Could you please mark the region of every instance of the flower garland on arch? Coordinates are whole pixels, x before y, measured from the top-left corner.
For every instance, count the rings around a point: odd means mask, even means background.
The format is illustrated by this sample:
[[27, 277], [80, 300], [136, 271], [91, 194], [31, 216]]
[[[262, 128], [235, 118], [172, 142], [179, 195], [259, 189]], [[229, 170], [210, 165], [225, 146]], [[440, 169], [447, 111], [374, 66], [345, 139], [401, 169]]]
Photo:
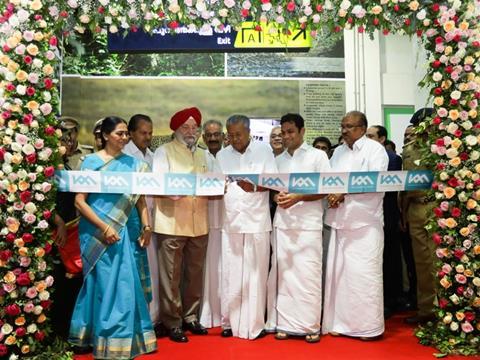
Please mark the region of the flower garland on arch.
[[53, 172], [59, 165], [63, 150], [59, 145], [60, 132], [56, 127], [55, 113], [58, 107], [58, 66], [60, 62], [58, 36], [89, 31], [96, 33], [136, 31], [140, 29], [151, 30], [165, 25], [173, 31], [181, 25], [192, 27], [222, 27], [228, 24], [235, 26], [247, 18], [256, 22], [259, 27], [268, 22], [274, 22], [285, 30], [291, 27], [307, 28], [314, 37], [319, 31], [355, 28], [362, 33], [374, 34], [377, 30], [385, 35], [391, 32], [417, 35], [423, 42], [428, 54], [428, 68], [422, 84], [430, 89], [435, 114], [418, 128], [427, 133], [429, 146], [425, 159], [436, 166], [432, 192], [437, 204], [428, 228], [436, 245], [439, 305], [436, 309], [437, 320], [431, 327], [417, 332], [423, 343], [432, 344], [445, 353], [473, 354], [479, 352], [480, 326], [480, 241], [477, 227], [480, 220], [480, 126], [477, 113], [480, 94], [480, 40], [478, 18], [479, 1], [444, 0], [440, 1], [394, 0], [247, 0], [243, 1], [227, 0], [6, 0], [0, 6], [0, 294], [0, 357], [38, 354], [45, 346], [45, 337], [50, 334], [48, 311], [51, 304], [49, 299], [54, 280], [51, 275], [51, 217], [54, 211], [55, 193], [53, 183]]

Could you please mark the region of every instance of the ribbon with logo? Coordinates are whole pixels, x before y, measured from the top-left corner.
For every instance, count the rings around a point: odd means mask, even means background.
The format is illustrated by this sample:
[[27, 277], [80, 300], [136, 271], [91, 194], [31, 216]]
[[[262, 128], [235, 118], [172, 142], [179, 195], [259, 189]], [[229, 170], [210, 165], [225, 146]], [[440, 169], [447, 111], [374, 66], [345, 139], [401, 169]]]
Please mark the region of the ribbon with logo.
[[214, 173], [191, 174], [179, 173], [147, 173], [95, 171], [67, 171], [63, 170], [56, 172], [55, 176], [59, 191], [66, 192], [95, 193], [118, 193], [156, 195], [176, 195], [205, 196], [222, 195], [227, 182], [244, 180], [253, 184], [279, 191], [286, 191], [293, 193], [313, 194], [383, 192], [396, 191], [425, 190], [430, 188], [434, 177], [431, 172], [426, 170], [371, 172], [311, 173], [245, 174], [231, 174], [227, 175]]

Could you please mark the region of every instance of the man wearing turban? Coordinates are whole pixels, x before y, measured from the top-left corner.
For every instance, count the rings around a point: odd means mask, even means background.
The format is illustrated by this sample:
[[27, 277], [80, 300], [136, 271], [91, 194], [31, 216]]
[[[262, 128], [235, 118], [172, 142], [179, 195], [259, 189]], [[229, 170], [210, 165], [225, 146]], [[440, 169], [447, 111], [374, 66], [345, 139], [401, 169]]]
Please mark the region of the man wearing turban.
[[[160, 297], [160, 320], [168, 330], [170, 339], [177, 342], [188, 342], [184, 329], [199, 335], [207, 334], [207, 330], [198, 323], [198, 314], [203, 285], [203, 268], [205, 259], [208, 237], [208, 201], [207, 197], [183, 196], [156, 196], [154, 210], [154, 231], [157, 235], [157, 240], [160, 283], [159, 289]], [[196, 145], [200, 133], [199, 129], [202, 117], [200, 111], [195, 107], [182, 110], [173, 115], [170, 122], [170, 127], [174, 132], [174, 140], [158, 148], [154, 154], [153, 165], [153, 173], [203, 173], [207, 171], [206, 153]]]

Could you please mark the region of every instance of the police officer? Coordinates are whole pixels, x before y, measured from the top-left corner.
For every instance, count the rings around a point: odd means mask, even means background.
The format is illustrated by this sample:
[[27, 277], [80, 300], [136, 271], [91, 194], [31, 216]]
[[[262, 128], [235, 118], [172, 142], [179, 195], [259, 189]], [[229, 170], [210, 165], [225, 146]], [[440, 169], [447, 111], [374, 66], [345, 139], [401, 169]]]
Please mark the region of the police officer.
[[[416, 324], [426, 323], [434, 318], [433, 309], [435, 294], [434, 263], [435, 259], [435, 246], [433, 241], [431, 241], [425, 228], [426, 223], [432, 211], [434, 204], [426, 195], [426, 191], [416, 190], [401, 193], [401, 199], [402, 223], [403, 227], [408, 229], [411, 239], [417, 278], [417, 297], [418, 311], [416, 315], [405, 319], [405, 323]], [[434, 109], [428, 108], [418, 110], [412, 117], [411, 122], [412, 126], [406, 129], [406, 140], [403, 149], [403, 170], [420, 170], [425, 168], [419, 165], [418, 162], [420, 151], [419, 136], [414, 133], [414, 127], [426, 118], [432, 115]]]
[[85, 156], [94, 152], [93, 146], [87, 145], [83, 145], [78, 143], [79, 124], [75, 118], [66, 116], [60, 118], [60, 128], [62, 131], [62, 140], [71, 145], [71, 152], [68, 156], [65, 162], [65, 168], [71, 170], [80, 170], [80, 166]]

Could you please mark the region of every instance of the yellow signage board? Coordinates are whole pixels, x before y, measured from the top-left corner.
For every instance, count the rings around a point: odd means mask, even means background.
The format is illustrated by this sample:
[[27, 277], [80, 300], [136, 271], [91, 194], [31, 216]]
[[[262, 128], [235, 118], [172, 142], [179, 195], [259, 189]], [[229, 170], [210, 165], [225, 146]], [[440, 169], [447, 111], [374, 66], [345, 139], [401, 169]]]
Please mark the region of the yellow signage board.
[[296, 48], [310, 48], [312, 45], [312, 40], [310, 33], [307, 29], [293, 29], [288, 31], [287, 35], [283, 29], [272, 23], [259, 25], [258, 23], [248, 22], [243, 22], [241, 27], [237, 33], [234, 44], [234, 48], [242, 48], [246, 49], [251, 48], [263, 49]]

